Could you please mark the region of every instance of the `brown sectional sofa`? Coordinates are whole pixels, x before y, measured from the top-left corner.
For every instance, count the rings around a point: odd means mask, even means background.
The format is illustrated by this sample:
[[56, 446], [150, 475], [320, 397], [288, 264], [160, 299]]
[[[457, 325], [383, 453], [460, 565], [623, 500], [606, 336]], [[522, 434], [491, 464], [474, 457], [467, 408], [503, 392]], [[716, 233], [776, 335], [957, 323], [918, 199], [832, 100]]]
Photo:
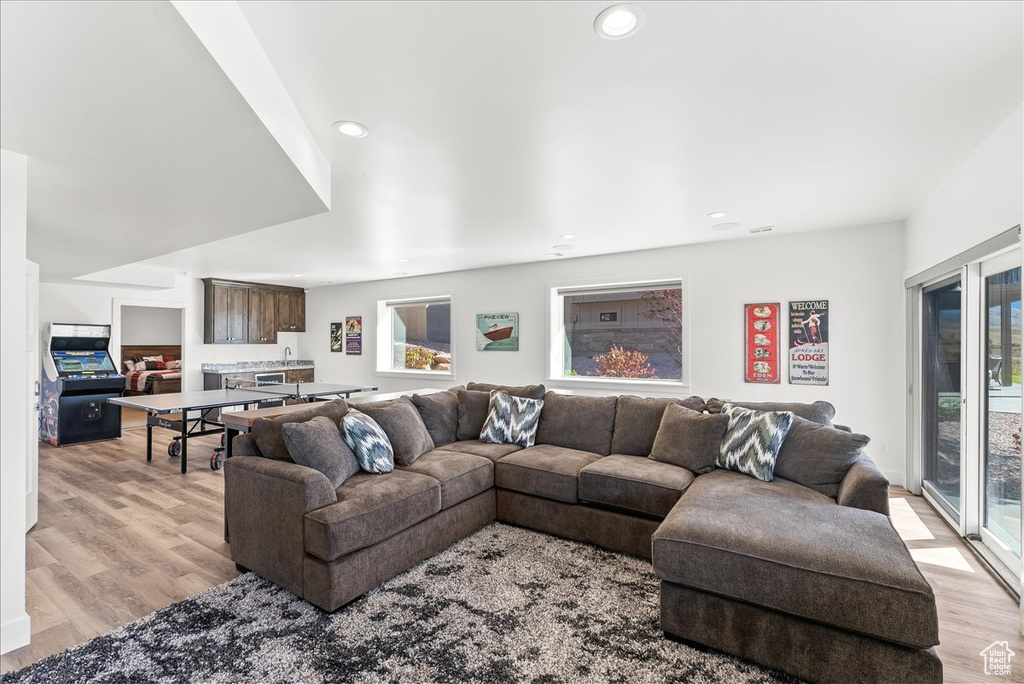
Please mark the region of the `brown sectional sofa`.
[[[509, 388], [513, 393], [545, 398], [535, 446], [528, 448], [469, 439], [480, 420], [481, 394], [497, 387], [471, 384], [439, 394], [413, 398], [436, 447], [411, 463], [383, 476], [359, 472], [335, 490], [322, 473], [293, 463], [263, 457], [254, 435], [239, 435], [233, 445], [235, 457], [225, 463], [226, 504], [233, 560], [330, 612], [495, 520], [651, 559], [661, 580], [661, 624], [667, 636], [709, 646], [810, 680], [844, 682], [938, 682], [943, 670], [933, 647], [938, 643], [935, 597], [888, 519], [888, 481], [865, 454], [858, 455], [839, 482], [824, 493], [778, 477], [771, 483], [720, 468], [705, 474], [647, 458], [669, 401], [699, 411], [706, 405], [697, 397], [681, 400], [570, 396], [543, 392], [543, 386]], [[822, 403], [785, 406], [810, 420], [829, 425], [833, 408]]]

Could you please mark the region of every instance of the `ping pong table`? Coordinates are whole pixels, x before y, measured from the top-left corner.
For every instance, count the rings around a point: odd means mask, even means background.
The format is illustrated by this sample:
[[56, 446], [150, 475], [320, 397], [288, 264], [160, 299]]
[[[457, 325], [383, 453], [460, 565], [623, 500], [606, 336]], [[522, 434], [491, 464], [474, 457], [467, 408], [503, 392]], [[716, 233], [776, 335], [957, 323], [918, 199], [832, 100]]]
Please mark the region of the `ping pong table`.
[[224, 457], [231, 457], [231, 446], [220, 418], [220, 409], [235, 407], [254, 408], [268, 402], [289, 400], [312, 402], [328, 397], [349, 398], [353, 393], [378, 390], [373, 386], [344, 385], [324, 382], [306, 382], [302, 383], [278, 383], [255, 386], [154, 395], [109, 398], [108, 403], [147, 412], [147, 462], [152, 461], [153, 428], [158, 427], [178, 432], [167, 448], [171, 457], [179, 456], [183, 475], [187, 470], [187, 440], [192, 437], [216, 434], [222, 434], [222, 449], [215, 450], [210, 462], [212, 470], [219, 470]]

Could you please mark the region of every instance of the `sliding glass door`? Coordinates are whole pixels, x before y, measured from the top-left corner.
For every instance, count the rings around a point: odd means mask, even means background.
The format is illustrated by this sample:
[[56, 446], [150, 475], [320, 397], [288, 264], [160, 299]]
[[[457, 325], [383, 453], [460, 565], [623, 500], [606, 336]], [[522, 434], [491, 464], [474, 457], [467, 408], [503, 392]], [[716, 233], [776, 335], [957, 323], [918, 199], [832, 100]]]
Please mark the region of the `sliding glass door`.
[[1021, 270], [1019, 265], [1005, 268], [1020, 261], [1012, 254], [1010, 259], [995, 259], [982, 264], [983, 294], [982, 336], [985, 359], [982, 396], [984, 401], [982, 420], [983, 432], [979, 498], [981, 506], [980, 516], [981, 540], [1001, 562], [1019, 574], [1021, 554]]
[[955, 522], [959, 523], [961, 510], [962, 410], [961, 375], [962, 345], [962, 292], [961, 279], [958, 275], [923, 290], [923, 363], [922, 368], [923, 394], [923, 472], [924, 488]]

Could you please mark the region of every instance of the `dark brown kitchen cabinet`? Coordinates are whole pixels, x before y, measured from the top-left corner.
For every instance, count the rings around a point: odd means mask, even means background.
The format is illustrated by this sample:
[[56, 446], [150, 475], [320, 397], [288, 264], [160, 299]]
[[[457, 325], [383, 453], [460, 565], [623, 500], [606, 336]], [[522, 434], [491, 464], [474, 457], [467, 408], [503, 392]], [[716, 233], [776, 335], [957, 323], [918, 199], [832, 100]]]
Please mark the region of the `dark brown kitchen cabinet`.
[[208, 344], [276, 344], [278, 331], [305, 332], [305, 291], [298, 288], [207, 278], [203, 279], [205, 291], [204, 341]]
[[307, 369], [293, 369], [285, 371], [285, 382], [290, 384], [291, 383], [314, 382], [315, 371], [312, 367]]
[[272, 344], [277, 342], [276, 301], [276, 291], [259, 288], [249, 288], [248, 333], [248, 339], [250, 344]]
[[205, 288], [205, 312], [204, 341], [209, 344], [242, 344], [248, 342], [249, 296], [249, 288], [244, 285], [204, 278]]
[[305, 292], [301, 290], [277, 290], [277, 331], [282, 332], [305, 332]]

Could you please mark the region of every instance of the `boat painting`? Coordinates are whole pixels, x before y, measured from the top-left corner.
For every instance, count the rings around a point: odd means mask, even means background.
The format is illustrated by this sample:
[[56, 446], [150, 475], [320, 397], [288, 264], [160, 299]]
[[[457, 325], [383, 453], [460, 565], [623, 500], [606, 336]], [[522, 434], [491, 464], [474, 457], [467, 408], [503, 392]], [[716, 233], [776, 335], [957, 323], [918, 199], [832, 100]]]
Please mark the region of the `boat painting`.
[[518, 351], [518, 313], [503, 313], [499, 314], [477, 314], [476, 346], [478, 351]]

